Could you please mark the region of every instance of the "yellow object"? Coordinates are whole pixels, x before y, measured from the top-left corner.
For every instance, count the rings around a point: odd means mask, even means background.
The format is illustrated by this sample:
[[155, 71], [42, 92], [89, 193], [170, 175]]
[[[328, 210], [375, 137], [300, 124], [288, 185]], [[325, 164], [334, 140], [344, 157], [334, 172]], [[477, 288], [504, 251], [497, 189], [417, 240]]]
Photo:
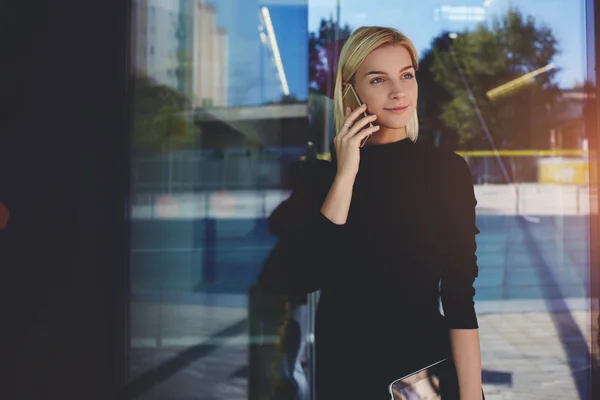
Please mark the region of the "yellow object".
[[565, 149], [563, 150], [499, 150], [495, 151], [491, 150], [481, 150], [459, 151], [455, 151], [462, 156], [477, 157], [499, 156], [504, 157], [521, 157], [523, 156], [528, 157], [571, 156], [586, 156], [589, 152], [585, 150], [572, 150]]
[[[456, 151], [456, 153], [464, 157], [492, 157], [496, 156], [505, 157], [546, 157], [569, 156], [588, 156], [589, 152], [585, 150], [570, 150], [567, 149], [563, 150], [499, 150], [495, 151], [491, 150], [480, 150], [460, 151]], [[330, 160], [332, 156], [328, 153], [319, 153], [317, 158]]]
[[[594, 159], [594, 152], [589, 152], [585, 150], [575, 150], [499, 150], [495, 151], [489, 150], [457, 151], [455, 152], [464, 157], [539, 157], [538, 162], [538, 179], [539, 183], [554, 183], [565, 184], [590, 185], [590, 173], [588, 157]], [[318, 158], [327, 160], [331, 159], [331, 153], [319, 153]], [[565, 157], [580, 157], [578, 158], [563, 158]], [[592, 175], [592, 179], [596, 178]]]
[[541, 183], [577, 184], [582, 185], [589, 183], [589, 168], [587, 160], [581, 159], [547, 158], [549, 159], [540, 159], [538, 162], [538, 181]]
[[550, 64], [546, 66], [538, 69], [537, 69], [517, 78], [510, 81], [491, 90], [486, 93], [487, 97], [491, 99], [499, 95], [515, 89], [525, 84], [530, 83], [532, 78], [538, 75], [554, 68], [554, 64]]

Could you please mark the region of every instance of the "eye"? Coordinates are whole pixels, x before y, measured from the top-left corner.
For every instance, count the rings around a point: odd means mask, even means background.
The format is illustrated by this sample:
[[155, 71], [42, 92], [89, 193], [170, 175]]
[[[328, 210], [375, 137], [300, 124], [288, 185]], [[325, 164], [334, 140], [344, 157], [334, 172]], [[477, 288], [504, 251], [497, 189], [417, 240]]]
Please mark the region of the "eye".
[[373, 79], [369, 82], [372, 84], [375, 83], [379, 83], [383, 82], [383, 78], [379, 77]]
[[405, 73], [403, 76], [404, 79], [413, 79], [414, 77], [415, 76], [411, 73]]

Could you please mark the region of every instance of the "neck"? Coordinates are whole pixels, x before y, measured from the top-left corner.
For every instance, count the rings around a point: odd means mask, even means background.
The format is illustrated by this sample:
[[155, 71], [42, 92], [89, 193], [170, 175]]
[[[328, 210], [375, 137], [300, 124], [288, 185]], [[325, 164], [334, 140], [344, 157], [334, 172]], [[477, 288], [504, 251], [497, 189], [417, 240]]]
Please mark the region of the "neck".
[[374, 145], [391, 143], [399, 141], [403, 139], [407, 138], [406, 126], [398, 129], [393, 129], [389, 128], [381, 127], [379, 131], [375, 132], [369, 139], [365, 145]]

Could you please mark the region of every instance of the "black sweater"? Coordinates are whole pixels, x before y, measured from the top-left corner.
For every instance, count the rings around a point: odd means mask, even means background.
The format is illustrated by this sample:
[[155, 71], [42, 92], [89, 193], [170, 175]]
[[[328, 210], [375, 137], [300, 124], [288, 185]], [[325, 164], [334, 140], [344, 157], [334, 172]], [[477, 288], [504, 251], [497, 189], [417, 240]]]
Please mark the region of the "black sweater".
[[[390, 381], [450, 354], [448, 329], [474, 329], [478, 327], [473, 300], [474, 292], [473, 283], [478, 273], [475, 236], [479, 232], [475, 224], [475, 198], [468, 165], [458, 154], [418, 146], [407, 139], [393, 143], [362, 147], [359, 171], [356, 177], [347, 224], [337, 226], [319, 211], [335, 175], [335, 163], [316, 162], [304, 180], [271, 217], [271, 225], [280, 237], [285, 261], [286, 282], [290, 291], [303, 294], [321, 289], [316, 324], [317, 395], [321, 399], [367, 396], [371, 399], [388, 398], [387, 385]], [[444, 315], [438, 311], [441, 297]], [[293, 221], [282, 216], [294, 214]]]

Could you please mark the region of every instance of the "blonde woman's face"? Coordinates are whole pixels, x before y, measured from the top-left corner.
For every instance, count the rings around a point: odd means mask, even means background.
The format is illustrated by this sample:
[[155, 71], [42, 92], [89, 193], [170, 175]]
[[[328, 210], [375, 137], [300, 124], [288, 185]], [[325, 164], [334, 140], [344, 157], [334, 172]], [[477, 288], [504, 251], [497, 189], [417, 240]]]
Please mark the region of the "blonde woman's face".
[[410, 54], [406, 48], [400, 45], [383, 46], [370, 53], [358, 69], [354, 77], [354, 85], [357, 92], [362, 101], [367, 104], [367, 113], [377, 115], [376, 124], [389, 129], [397, 129], [404, 128], [415, 111], [418, 95], [418, 87]]

